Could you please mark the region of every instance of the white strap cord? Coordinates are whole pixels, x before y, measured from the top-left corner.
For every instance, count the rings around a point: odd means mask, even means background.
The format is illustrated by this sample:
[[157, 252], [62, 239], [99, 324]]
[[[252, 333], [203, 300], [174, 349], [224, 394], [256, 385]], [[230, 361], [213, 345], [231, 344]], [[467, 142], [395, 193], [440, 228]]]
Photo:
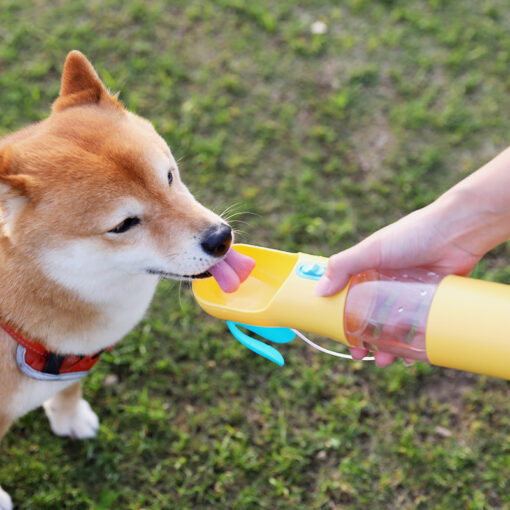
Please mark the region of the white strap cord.
[[[291, 330], [299, 337], [315, 349], [330, 355], [353, 360], [353, 359], [351, 355], [344, 354], [326, 349], [316, 344], [309, 339], [303, 334], [299, 331], [295, 329]], [[361, 360], [354, 360], [355, 361], [373, 361], [376, 359], [373, 357], [366, 357]]]

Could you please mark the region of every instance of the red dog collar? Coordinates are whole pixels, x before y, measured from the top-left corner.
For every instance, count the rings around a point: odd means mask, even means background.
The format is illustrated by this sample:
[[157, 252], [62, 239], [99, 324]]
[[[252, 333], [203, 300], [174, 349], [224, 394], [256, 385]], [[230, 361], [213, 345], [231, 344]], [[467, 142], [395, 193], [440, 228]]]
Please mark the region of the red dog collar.
[[109, 348], [89, 356], [69, 355], [61, 355], [48, 351], [40, 344], [36, 342], [32, 342], [19, 335], [7, 325], [0, 323], [0, 327], [15, 340], [18, 344], [16, 352], [16, 359], [18, 366], [23, 373], [29, 377], [40, 380], [51, 381], [79, 379], [85, 376], [88, 372], [97, 362], [101, 354], [113, 348], [113, 346]]

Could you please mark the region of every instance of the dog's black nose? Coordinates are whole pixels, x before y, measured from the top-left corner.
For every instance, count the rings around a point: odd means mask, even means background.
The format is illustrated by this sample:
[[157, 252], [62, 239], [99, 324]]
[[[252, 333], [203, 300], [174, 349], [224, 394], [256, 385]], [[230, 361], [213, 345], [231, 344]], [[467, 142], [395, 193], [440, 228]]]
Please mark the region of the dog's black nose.
[[231, 227], [225, 224], [221, 224], [221, 225], [210, 228], [204, 235], [201, 245], [204, 251], [209, 255], [216, 257], [220, 257], [227, 253], [232, 243], [232, 231]]

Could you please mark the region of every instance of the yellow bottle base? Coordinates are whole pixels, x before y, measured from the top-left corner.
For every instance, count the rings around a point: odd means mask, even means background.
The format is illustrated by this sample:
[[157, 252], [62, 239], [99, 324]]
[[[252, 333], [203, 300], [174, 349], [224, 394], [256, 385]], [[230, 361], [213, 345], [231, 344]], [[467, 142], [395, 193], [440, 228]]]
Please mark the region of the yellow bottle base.
[[463, 370], [503, 378], [510, 380], [510, 286], [506, 285], [451, 275], [443, 279], [436, 292], [429, 311], [426, 334], [426, 349], [430, 362], [435, 365]]

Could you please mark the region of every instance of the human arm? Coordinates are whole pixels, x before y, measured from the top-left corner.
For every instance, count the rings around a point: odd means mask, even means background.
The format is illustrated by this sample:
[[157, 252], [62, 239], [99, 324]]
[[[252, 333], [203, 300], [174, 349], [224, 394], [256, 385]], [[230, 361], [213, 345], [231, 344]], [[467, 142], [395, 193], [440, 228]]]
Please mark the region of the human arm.
[[[328, 296], [339, 292], [348, 282], [351, 276], [367, 269], [401, 269], [415, 267], [423, 267], [440, 273], [466, 275], [470, 273], [484, 254], [510, 237], [510, 148], [505, 150], [484, 166], [446, 192], [431, 204], [406, 216], [376, 232], [358, 244], [331, 257], [325, 273], [315, 289], [318, 296]], [[385, 366], [391, 363], [395, 357], [383, 352], [377, 352], [375, 356], [377, 365]], [[353, 356], [358, 359], [366, 355], [365, 349], [351, 349]]]

